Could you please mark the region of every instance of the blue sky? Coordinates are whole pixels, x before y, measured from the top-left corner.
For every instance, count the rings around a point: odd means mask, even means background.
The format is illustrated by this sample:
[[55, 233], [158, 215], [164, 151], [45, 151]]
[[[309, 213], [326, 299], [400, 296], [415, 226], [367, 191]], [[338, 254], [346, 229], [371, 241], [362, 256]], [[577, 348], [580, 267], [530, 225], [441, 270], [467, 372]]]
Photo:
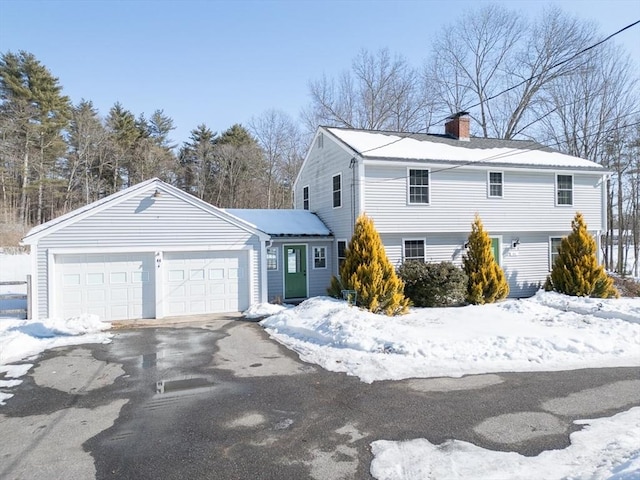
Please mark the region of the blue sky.
[[[202, 122], [218, 133], [236, 123], [243, 123], [271, 108], [282, 110], [297, 118], [302, 107], [308, 104], [308, 82], [325, 74], [335, 76], [349, 67], [352, 59], [362, 47], [372, 51], [385, 47], [404, 56], [415, 66], [420, 66], [427, 56], [431, 39], [460, 12], [489, 2], [480, 0], [398, 1], [236, 1], [38, 0], [0, 0], [0, 52], [24, 50], [32, 53], [59, 78], [65, 93], [76, 103], [83, 98], [92, 100], [103, 116], [117, 100], [136, 115], [162, 109], [175, 121], [174, 142], [184, 142], [193, 128]], [[553, 2], [564, 10], [585, 19], [596, 21], [603, 34], [609, 34], [640, 18], [640, 0], [565, 0]], [[615, 38], [626, 47], [640, 70], [640, 25]], [[514, 0], [494, 2], [517, 8], [530, 17], [539, 14], [547, 3], [541, 1]]]

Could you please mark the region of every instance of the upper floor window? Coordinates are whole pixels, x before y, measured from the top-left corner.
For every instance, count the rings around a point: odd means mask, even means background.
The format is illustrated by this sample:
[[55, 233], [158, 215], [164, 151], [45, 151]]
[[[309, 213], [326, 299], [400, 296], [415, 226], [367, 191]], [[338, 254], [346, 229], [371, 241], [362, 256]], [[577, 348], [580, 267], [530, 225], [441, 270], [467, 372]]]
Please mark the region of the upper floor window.
[[549, 262], [549, 270], [552, 270], [554, 264], [556, 260], [559, 255], [559, 251], [558, 250], [561, 244], [562, 238], [560, 237], [552, 237], [548, 240], [550, 241]]
[[503, 195], [503, 172], [488, 172], [488, 187], [489, 197], [501, 198]]
[[277, 270], [278, 268], [277, 248], [267, 248], [267, 269], [270, 270]]
[[314, 261], [314, 269], [322, 269], [326, 268], [326, 247], [313, 247]]
[[417, 169], [409, 169], [409, 204], [429, 204], [429, 170]]
[[341, 189], [342, 191], [341, 180], [341, 174], [337, 174], [332, 177], [333, 206], [335, 208], [342, 207], [342, 196]]
[[303, 209], [305, 210], [309, 210], [309, 186], [305, 186], [304, 188], [303, 186]]
[[424, 240], [405, 240], [404, 243], [404, 256], [403, 254], [404, 261], [413, 260], [425, 261], [425, 244]]
[[573, 205], [573, 175], [562, 175], [558, 174], [556, 178], [557, 205]]
[[345, 260], [346, 256], [346, 252], [347, 242], [344, 240], [338, 240], [337, 243], [337, 250], [338, 268], [338, 272]]

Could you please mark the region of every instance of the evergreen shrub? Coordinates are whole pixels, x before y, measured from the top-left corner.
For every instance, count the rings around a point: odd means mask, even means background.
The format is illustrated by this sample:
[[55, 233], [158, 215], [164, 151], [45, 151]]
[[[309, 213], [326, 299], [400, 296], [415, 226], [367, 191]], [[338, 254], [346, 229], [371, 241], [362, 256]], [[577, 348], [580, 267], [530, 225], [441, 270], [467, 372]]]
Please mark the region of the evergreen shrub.
[[465, 299], [467, 284], [467, 275], [458, 267], [450, 262], [432, 263], [410, 260], [402, 264], [398, 269], [398, 275], [405, 284], [404, 293], [416, 307], [443, 307], [463, 304]]
[[355, 290], [357, 294], [356, 305], [375, 313], [384, 313], [390, 316], [405, 313], [409, 305], [409, 301], [403, 294], [404, 284], [398, 277], [386, 254], [381, 240], [372, 220], [363, 214], [357, 219], [354, 229], [354, 233], [345, 252], [345, 259], [339, 271], [340, 278], [333, 277], [328, 291], [329, 295], [338, 298], [342, 298], [342, 290]]
[[484, 228], [480, 217], [476, 214], [468, 240], [468, 250], [463, 256], [463, 268], [468, 278], [467, 291], [467, 302], [475, 304], [493, 303], [506, 297], [509, 292], [509, 286], [502, 269], [497, 263], [492, 251], [491, 239]]
[[572, 231], [568, 236], [563, 238], [558, 249], [558, 255], [555, 260], [551, 272], [545, 284], [545, 290], [554, 290], [560, 293], [573, 296], [587, 296], [601, 298], [620, 297], [613, 283], [613, 279], [608, 276], [603, 266], [598, 263], [596, 242], [594, 238], [588, 231], [587, 226], [581, 213], [577, 212], [572, 223]]

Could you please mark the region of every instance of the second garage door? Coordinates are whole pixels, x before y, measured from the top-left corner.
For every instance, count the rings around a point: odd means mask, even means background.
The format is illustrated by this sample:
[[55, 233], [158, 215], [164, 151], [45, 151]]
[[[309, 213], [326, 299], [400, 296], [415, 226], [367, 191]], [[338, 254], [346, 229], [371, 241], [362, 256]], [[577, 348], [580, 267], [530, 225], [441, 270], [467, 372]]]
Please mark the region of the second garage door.
[[225, 251], [223, 252], [178, 252], [166, 253], [164, 257], [164, 268], [165, 272], [164, 287], [164, 294], [166, 301], [166, 315], [177, 315], [232, 312], [242, 311], [250, 307], [247, 251], [241, 251], [233, 252]]

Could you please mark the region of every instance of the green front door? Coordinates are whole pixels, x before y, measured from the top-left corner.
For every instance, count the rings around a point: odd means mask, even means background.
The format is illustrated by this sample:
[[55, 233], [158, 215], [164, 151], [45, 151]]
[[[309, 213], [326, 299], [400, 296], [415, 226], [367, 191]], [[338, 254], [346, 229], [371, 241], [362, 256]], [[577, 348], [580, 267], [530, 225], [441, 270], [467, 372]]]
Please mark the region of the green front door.
[[307, 287], [306, 270], [307, 266], [306, 255], [306, 246], [302, 245], [288, 245], [284, 247], [285, 256], [284, 260], [285, 270], [285, 298], [307, 298]]
[[498, 265], [500, 264], [500, 242], [498, 238], [491, 238], [491, 242], [492, 252], [495, 260]]

